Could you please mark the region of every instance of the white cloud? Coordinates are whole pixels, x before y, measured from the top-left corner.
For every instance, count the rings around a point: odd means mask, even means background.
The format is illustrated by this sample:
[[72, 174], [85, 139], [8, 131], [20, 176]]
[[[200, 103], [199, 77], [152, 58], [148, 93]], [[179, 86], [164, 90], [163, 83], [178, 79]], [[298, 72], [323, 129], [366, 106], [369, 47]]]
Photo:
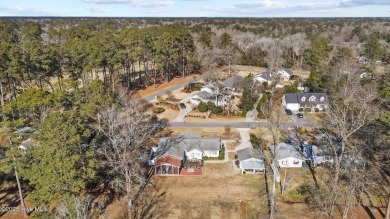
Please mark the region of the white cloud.
[[163, 7], [167, 6], [172, 5], [175, 3], [171, 1], [156, 1], [152, 2], [144, 2], [138, 5], [135, 6], [148, 7]]
[[266, 0], [264, 1], [244, 2], [245, 3], [236, 4], [235, 7], [240, 8], [245, 8], [252, 9], [256, 8], [261, 9], [269, 9], [273, 10], [282, 9], [306, 10], [313, 9], [326, 9], [331, 8], [338, 7], [338, 3], [326, 2], [327, 3], [315, 2], [301, 2], [283, 1], [279, 0], [273, 1]]
[[99, 6], [101, 7], [89, 7], [83, 8], [86, 10], [91, 12], [92, 13], [105, 13], [109, 12], [108, 8], [103, 6]]
[[342, 0], [341, 3], [355, 5], [390, 5], [390, 1], [388, 0]]
[[154, 1], [136, 0], [85, 0], [83, 1], [88, 3], [103, 4], [128, 4], [135, 7], [162, 7], [172, 5], [175, 3], [172, 1]]
[[11, 13], [15, 15], [26, 16], [62, 16], [69, 15], [69, 13], [67, 13], [59, 11], [53, 9], [43, 8], [26, 8], [18, 6], [0, 6], [0, 11], [5, 11], [9, 13]]

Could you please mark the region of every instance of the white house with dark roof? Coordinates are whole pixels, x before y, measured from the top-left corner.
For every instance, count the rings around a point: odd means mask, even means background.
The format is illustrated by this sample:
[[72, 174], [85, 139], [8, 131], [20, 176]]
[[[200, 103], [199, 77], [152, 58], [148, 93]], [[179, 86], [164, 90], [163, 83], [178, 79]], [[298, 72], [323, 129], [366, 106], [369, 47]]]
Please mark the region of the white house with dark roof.
[[280, 69], [279, 69], [277, 73], [277, 74], [280, 78], [281, 79], [285, 81], [291, 80], [290, 79], [293, 74], [293, 73], [290, 69], [284, 68]]
[[203, 165], [203, 157], [218, 158], [222, 145], [221, 140], [217, 138], [204, 138], [194, 133], [188, 133], [177, 137], [172, 137], [160, 138], [158, 146], [152, 149], [149, 160], [149, 165], [153, 165], [155, 169], [155, 174], [160, 174], [164, 175], [169, 174], [178, 175], [182, 173], [182, 169], [185, 168], [187, 174], [189, 170], [194, 170], [194, 168], [201, 168]]
[[282, 104], [285, 109], [289, 109], [293, 111], [298, 111], [300, 107], [301, 108], [309, 108], [313, 109], [317, 108], [320, 110], [327, 108], [327, 104], [326, 95], [323, 93], [287, 93], [283, 95]]
[[282, 80], [286, 81], [290, 80], [290, 79], [293, 74], [293, 73], [290, 69], [284, 68], [277, 70], [276, 74], [274, 74], [270, 71], [267, 71], [260, 74], [258, 74], [254, 76], [254, 80], [260, 83], [264, 83], [265, 82], [269, 85], [273, 84], [272, 83], [272, 82]]
[[273, 72], [268, 71], [266, 72], [264, 72], [260, 74], [258, 74], [254, 76], [254, 80], [262, 84], [262, 83], [266, 82], [269, 85], [271, 85], [274, 79], [272, 73]]
[[[305, 159], [295, 147], [289, 144], [284, 143], [280, 143], [276, 145], [275, 154], [275, 159], [277, 162], [278, 167], [285, 168], [301, 168]], [[269, 148], [272, 154], [273, 152], [274, 154], [274, 145], [271, 145]]]
[[190, 103], [196, 106], [200, 104], [200, 102], [205, 102], [203, 103], [211, 102], [215, 104], [217, 106], [225, 106], [230, 100], [230, 96], [224, 95], [222, 92], [221, 94], [217, 93], [209, 93], [205, 91], [202, 91], [190, 97]]
[[247, 147], [237, 151], [237, 158], [239, 162], [239, 166], [243, 174], [244, 173], [248, 173], [252, 174], [265, 173], [265, 164], [263, 159], [260, 159], [260, 156], [256, 154], [253, 148], [251, 147]]

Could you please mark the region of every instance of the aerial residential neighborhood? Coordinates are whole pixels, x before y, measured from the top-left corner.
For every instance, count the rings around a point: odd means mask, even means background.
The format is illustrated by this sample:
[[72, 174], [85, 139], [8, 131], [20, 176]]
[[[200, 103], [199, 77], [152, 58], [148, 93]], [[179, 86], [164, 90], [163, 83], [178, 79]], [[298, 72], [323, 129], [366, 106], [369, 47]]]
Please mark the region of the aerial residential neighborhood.
[[232, 1], [72, 0], [68, 2], [5, 0], [0, 6], [0, 218], [113, 219], [152, 219], [179, 218], [216, 219], [289, 218], [310, 219], [315, 218], [390, 219], [390, 22], [387, 1], [283, 1]]

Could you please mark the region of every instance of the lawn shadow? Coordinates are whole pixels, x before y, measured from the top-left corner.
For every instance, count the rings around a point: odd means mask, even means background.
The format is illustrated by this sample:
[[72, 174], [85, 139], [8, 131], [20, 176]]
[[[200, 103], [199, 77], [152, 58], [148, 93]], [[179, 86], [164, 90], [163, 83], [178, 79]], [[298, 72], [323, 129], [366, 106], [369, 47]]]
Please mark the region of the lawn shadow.
[[161, 188], [153, 184], [149, 184], [149, 185], [145, 187], [142, 193], [138, 197], [136, 201], [133, 205], [130, 212], [129, 212], [125, 206], [121, 209], [122, 213], [117, 219], [129, 219], [127, 218], [136, 219], [149, 219], [165, 217], [170, 213], [170, 209], [166, 200], [166, 194], [167, 188]]
[[[4, 189], [0, 190], [0, 193], [5, 192], [7, 193], [5, 195], [1, 197], [0, 204], [0, 206], [9, 207], [16, 207], [20, 205], [21, 203], [19, 198], [18, 189], [17, 187], [13, 187], [13, 188]], [[28, 194], [29, 190], [24, 190], [23, 192], [22, 190], [23, 198], [23, 199], [26, 198], [27, 194]], [[7, 212], [8, 211], [1, 211], [0, 213], [0, 217], [4, 216]], [[21, 210], [23, 209], [18, 209]]]
[[265, 165], [266, 169], [265, 167], [264, 179], [265, 178], [264, 182], [265, 180], [265, 190], [267, 198], [268, 214], [272, 213], [271, 212], [271, 199], [269, 190], [268, 179], [268, 170], [267, 165]]
[[311, 161], [307, 160], [306, 161], [307, 166], [309, 169], [311, 174], [316, 187], [317, 188], [319, 188], [319, 186], [315, 173], [315, 167], [313, 166]]

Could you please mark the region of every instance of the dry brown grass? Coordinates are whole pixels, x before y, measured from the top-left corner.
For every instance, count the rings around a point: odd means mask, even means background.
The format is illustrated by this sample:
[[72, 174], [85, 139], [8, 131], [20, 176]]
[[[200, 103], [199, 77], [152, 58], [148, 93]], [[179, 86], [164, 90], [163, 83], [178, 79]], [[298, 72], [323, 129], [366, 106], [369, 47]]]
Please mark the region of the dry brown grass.
[[[169, 212], [161, 218], [253, 218], [260, 213], [265, 214], [266, 210], [262, 194], [264, 193], [264, 175], [242, 175], [233, 171], [231, 163], [224, 164], [205, 164], [204, 171], [204, 175], [200, 177], [153, 177], [152, 180], [155, 186], [166, 192], [165, 204], [169, 207]], [[239, 201], [241, 199], [245, 202], [241, 204]]]
[[225, 143], [225, 146], [227, 150], [234, 150], [235, 148], [238, 144], [239, 143], [231, 142], [227, 142], [229, 143]]

